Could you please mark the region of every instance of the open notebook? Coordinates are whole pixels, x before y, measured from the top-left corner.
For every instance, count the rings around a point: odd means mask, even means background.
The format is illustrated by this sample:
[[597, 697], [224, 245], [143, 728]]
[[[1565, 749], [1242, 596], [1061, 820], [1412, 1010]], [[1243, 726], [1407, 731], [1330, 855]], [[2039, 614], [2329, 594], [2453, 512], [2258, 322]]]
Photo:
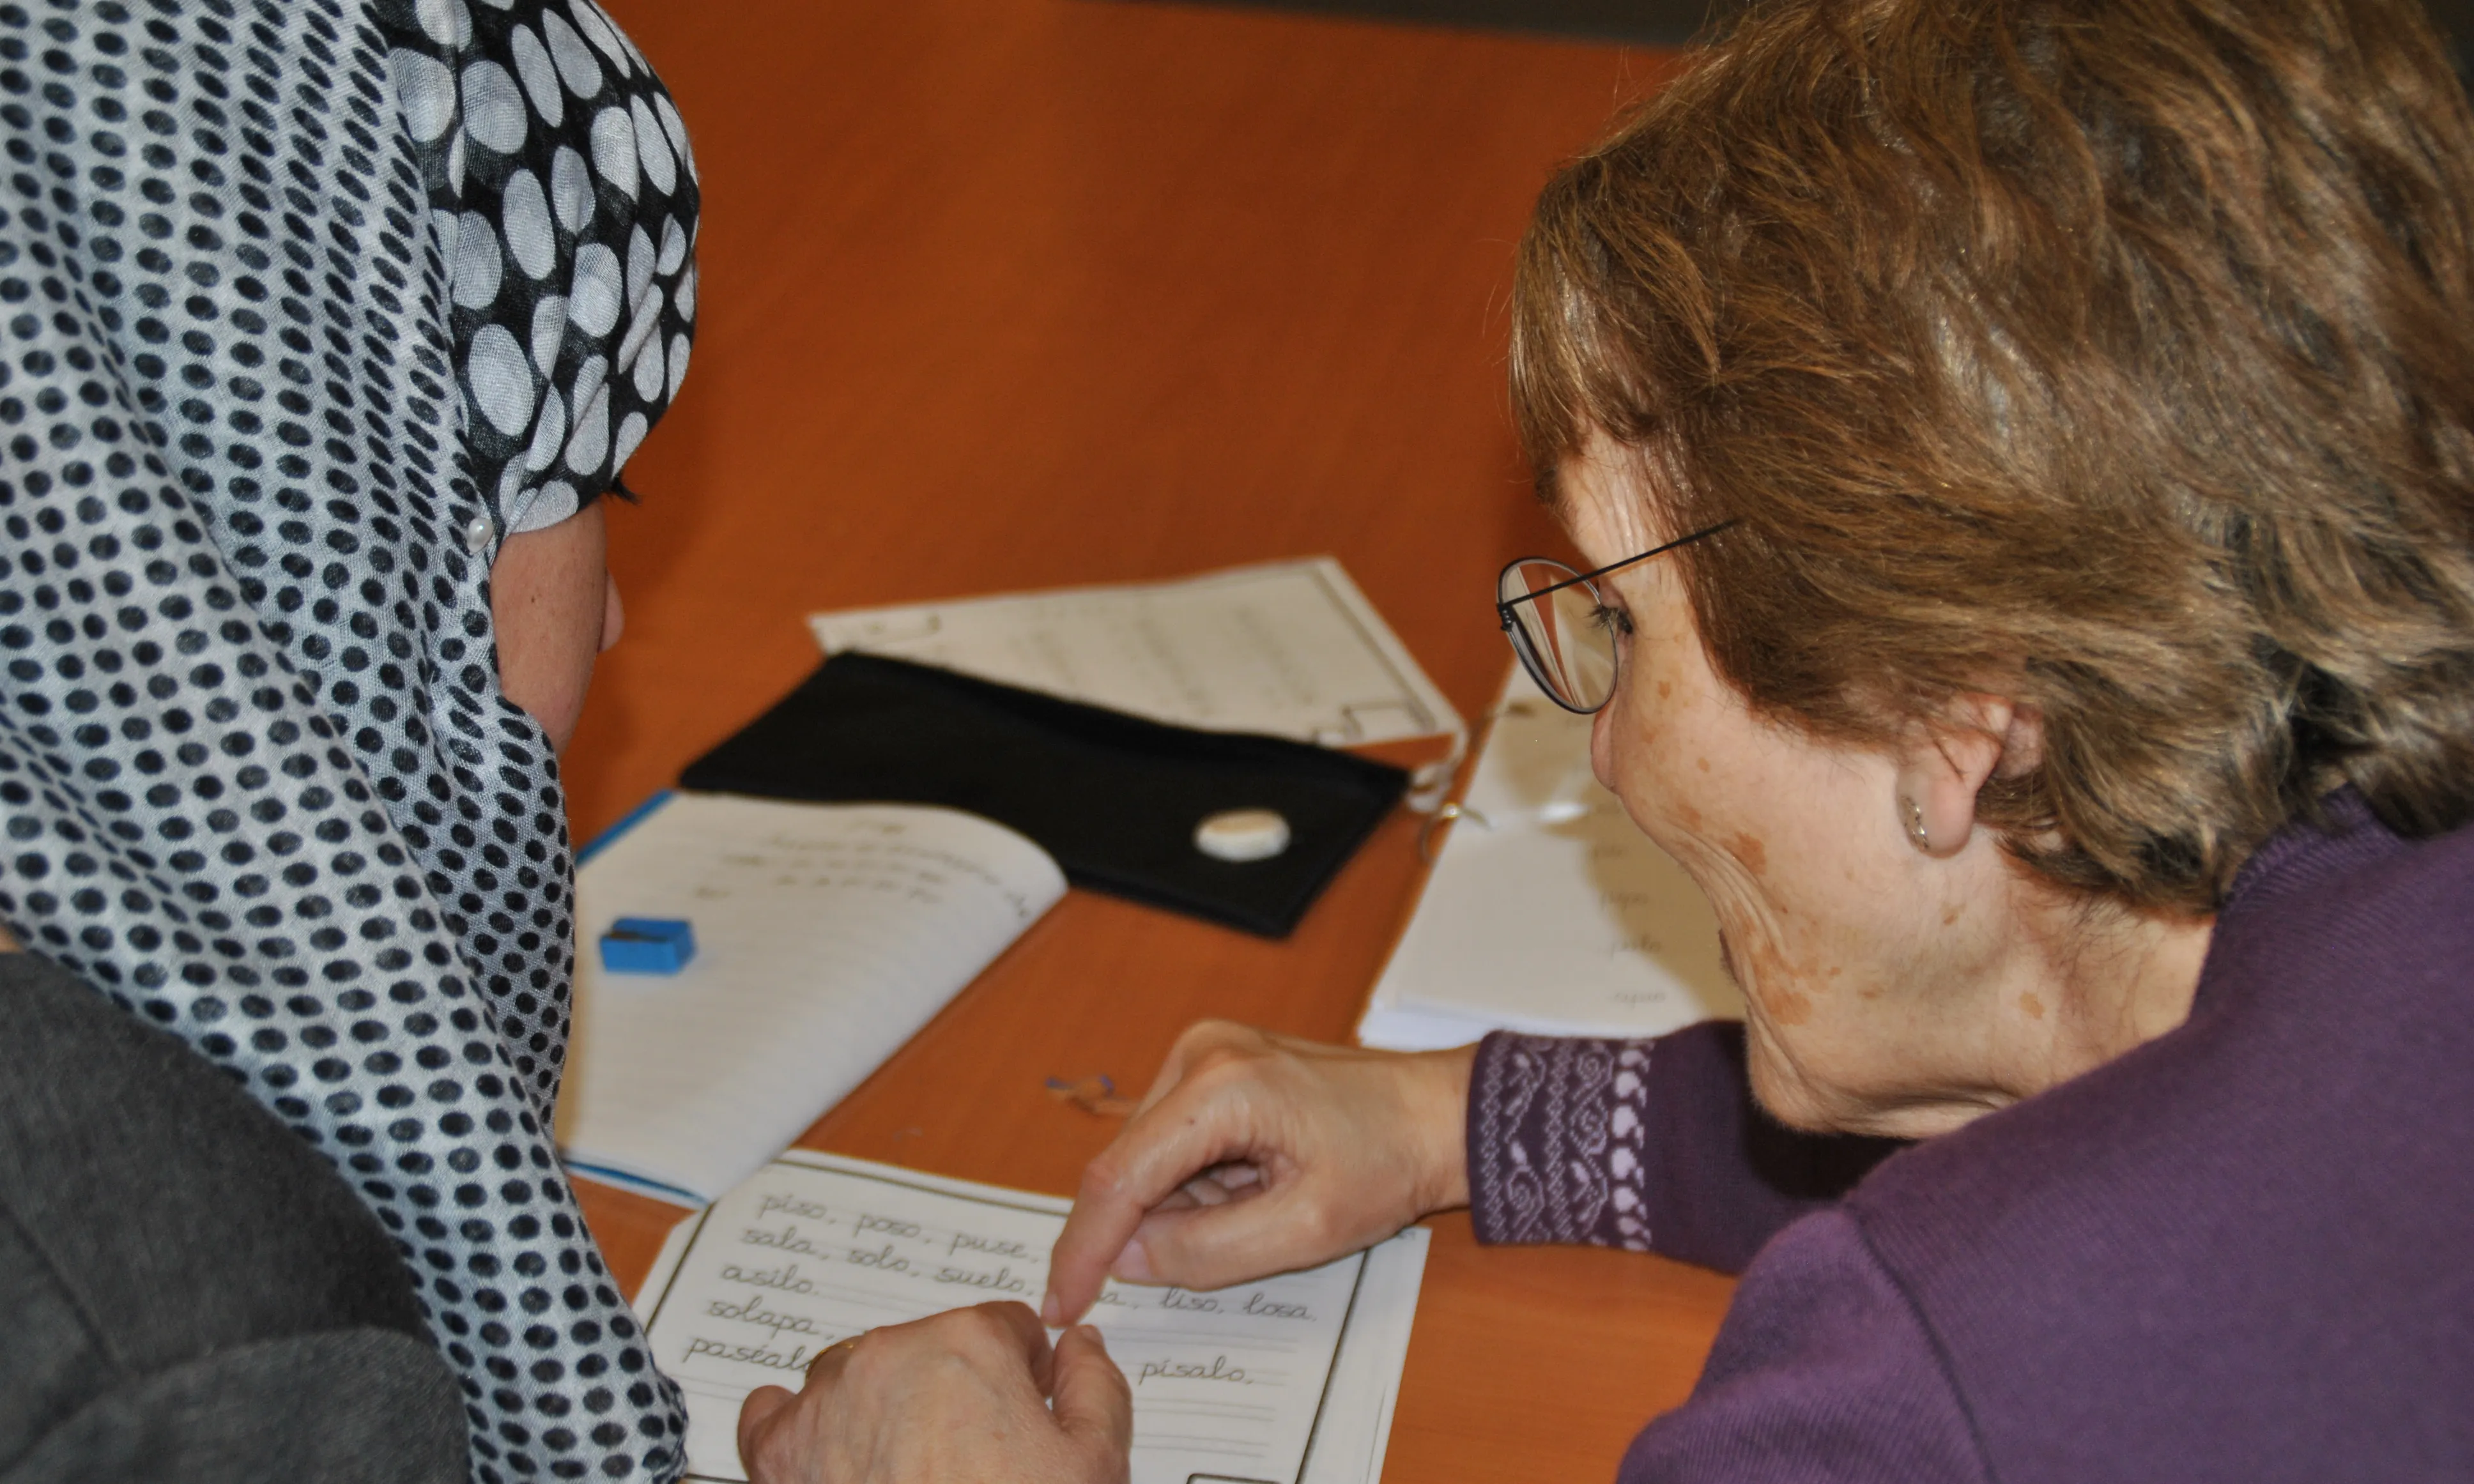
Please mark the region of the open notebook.
[[[1032, 842], [990, 821], [951, 810], [912, 806], [800, 804], [714, 794], [666, 793], [589, 852], [579, 869], [574, 1028], [556, 1132], [571, 1169], [674, 1200], [708, 1202], [750, 1176], [873, 1071], [1061, 896], [1066, 883], [1056, 864]], [[597, 939], [619, 916], [688, 918], [698, 953], [677, 975], [612, 975], [599, 965]]]
[[[742, 1481], [734, 1425], [746, 1393], [764, 1384], [791, 1384], [820, 1350], [856, 1332], [994, 1299], [1039, 1303], [1050, 1253], [1070, 1204], [1060, 1199], [955, 1180], [806, 1150], [793, 1150], [675, 1230], [637, 1301], [656, 1362], [687, 1394], [689, 1479]], [[1316, 1269], [1205, 1293], [1108, 1283], [1091, 1315], [1134, 1394], [1133, 1484], [1370, 1484], [1379, 1474], [1423, 1269], [1428, 1233], [1414, 1228], [1370, 1250]]]

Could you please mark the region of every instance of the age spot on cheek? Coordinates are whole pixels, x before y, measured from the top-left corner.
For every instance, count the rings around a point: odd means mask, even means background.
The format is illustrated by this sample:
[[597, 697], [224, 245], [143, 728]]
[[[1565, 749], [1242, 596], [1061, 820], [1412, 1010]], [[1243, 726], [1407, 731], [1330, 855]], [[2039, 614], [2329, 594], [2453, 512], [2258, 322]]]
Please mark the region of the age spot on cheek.
[[1729, 844], [1730, 851], [1755, 877], [1765, 876], [1766, 861], [1765, 843], [1758, 838], [1740, 833]]
[[1774, 945], [1758, 941], [1750, 950], [1754, 973], [1749, 983], [1738, 980], [1772, 1026], [1792, 1028], [1810, 1020], [1814, 1009], [1810, 996], [1788, 985], [1799, 983], [1810, 983], [1810, 971], [1799, 973]]
[[1953, 903], [1946, 908], [1940, 919], [1945, 927], [1955, 924], [1964, 912], [1963, 904]]
[[2022, 995], [2020, 1002], [2021, 1009], [2030, 1019], [2041, 1020], [2045, 1014], [2045, 1007], [2040, 999], [2034, 993], [2026, 993]]

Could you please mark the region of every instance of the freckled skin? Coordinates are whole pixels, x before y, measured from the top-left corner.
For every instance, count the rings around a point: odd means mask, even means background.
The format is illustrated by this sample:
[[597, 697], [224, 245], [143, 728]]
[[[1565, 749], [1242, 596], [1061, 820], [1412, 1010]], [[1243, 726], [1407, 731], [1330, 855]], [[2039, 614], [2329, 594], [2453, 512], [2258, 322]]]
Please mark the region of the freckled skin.
[[[1889, 763], [1832, 748], [1757, 717], [1710, 669], [1671, 566], [1659, 560], [1617, 573], [1605, 591], [1631, 614], [1635, 633], [1623, 643], [1617, 695], [1596, 720], [1592, 762], [1639, 826], [1696, 880], [1715, 909], [1732, 971], [1746, 992], [1752, 1071], [1757, 1091], [1773, 1113], [1799, 1126], [1880, 1128], [1877, 1103], [1902, 1104], [1909, 1075], [1891, 1034], [1856, 1019], [1900, 1018], [1883, 992], [1894, 986], [1921, 933], [1880, 922], [1880, 882], [1898, 878], [1905, 846], [1893, 807], [1870, 808], [1872, 794], [1891, 794]], [[1658, 535], [1609, 512], [1575, 506], [1572, 528], [1592, 561], [1609, 561], [1658, 543]], [[1881, 836], [1851, 859], [1849, 843]]]
[[[2206, 938], [2176, 930], [2160, 994], [2127, 1009], [2098, 993], [2094, 1014], [2055, 981], [2089, 965], [2120, 977], [2123, 958], [2087, 954], [2088, 914], [2022, 869], [1981, 827], [1929, 854], [1912, 844], [1900, 802], [1909, 775], [1941, 753], [1921, 742], [1904, 752], [1838, 745], [1759, 715], [1711, 669], [1673, 561], [1662, 557], [1614, 572], [1601, 591], [1631, 630], [1618, 638], [1617, 691], [1592, 728], [1592, 766], [1639, 827], [1694, 879], [1715, 910], [1728, 971], [1746, 991], [1750, 1071], [1756, 1094], [1772, 1114], [1795, 1127], [1922, 1137], [1948, 1131], [2181, 1022]], [[1664, 542], [1632, 466], [1601, 440], [1558, 472], [1564, 521], [1590, 565], [1608, 564]], [[2031, 990], [2046, 1016], [2021, 1015], [2021, 994]]]

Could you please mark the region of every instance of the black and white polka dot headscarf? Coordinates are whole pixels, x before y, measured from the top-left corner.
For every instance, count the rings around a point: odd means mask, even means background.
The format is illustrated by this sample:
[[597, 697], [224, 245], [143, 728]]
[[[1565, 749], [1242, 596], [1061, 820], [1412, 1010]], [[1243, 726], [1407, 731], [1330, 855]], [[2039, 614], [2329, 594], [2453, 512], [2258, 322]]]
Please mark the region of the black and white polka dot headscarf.
[[680, 1470], [682, 1413], [579, 1219], [549, 1142], [571, 970], [571, 867], [556, 765], [541, 728], [500, 693], [487, 572], [504, 534], [553, 523], [606, 488], [679, 386], [693, 309], [696, 186], [679, 117], [638, 54], [590, 0], [0, 0], [0, 917], [18, 937], [215, 1061], [333, 1160], [402, 1246], [438, 1343], [464, 1377], [476, 1479], [669, 1478]]

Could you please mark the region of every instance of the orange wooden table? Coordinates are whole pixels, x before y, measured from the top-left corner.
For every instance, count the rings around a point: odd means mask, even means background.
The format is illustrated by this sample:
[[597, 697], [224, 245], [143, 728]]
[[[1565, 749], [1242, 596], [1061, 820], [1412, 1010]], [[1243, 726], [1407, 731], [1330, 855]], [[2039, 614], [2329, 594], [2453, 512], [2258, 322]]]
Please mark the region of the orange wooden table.
[[[1092, 0], [609, 0], [675, 93], [693, 130], [705, 195], [699, 334], [685, 396], [628, 472], [645, 505], [614, 513], [612, 560], [630, 614], [566, 763], [576, 834], [588, 839], [798, 680], [818, 659], [799, 619], [807, 611], [1081, 582], [1170, 577], [1241, 562], [1329, 551], [1340, 557], [1456, 705], [1475, 718], [1509, 662], [1488, 601], [1494, 571], [1511, 556], [1562, 546], [1530, 499], [1510, 433], [1502, 365], [1512, 249], [1544, 174], [1674, 65], [1658, 53], [1227, 10]], [[802, 1142], [956, 1176], [1067, 1194], [1114, 1127], [1048, 1098], [1042, 1079], [1103, 1072], [1139, 1086], [1185, 1023], [1216, 1015], [1327, 1039], [1346, 1039], [1419, 883], [1413, 823], [1401, 816], [1378, 833], [1288, 942], [1272, 943], [1077, 891]], [[1392, 1479], [1605, 1478], [1638, 1423], [1686, 1395], [1732, 1287], [1724, 1278], [1657, 1259], [1581, 1250], [1477, 1250], [1464, 1216], [1440, 1219], [1386, 1471]], [[637, 1281], [675, 1209], [595, 1186], [585, 1205], [620, 1277]]]

